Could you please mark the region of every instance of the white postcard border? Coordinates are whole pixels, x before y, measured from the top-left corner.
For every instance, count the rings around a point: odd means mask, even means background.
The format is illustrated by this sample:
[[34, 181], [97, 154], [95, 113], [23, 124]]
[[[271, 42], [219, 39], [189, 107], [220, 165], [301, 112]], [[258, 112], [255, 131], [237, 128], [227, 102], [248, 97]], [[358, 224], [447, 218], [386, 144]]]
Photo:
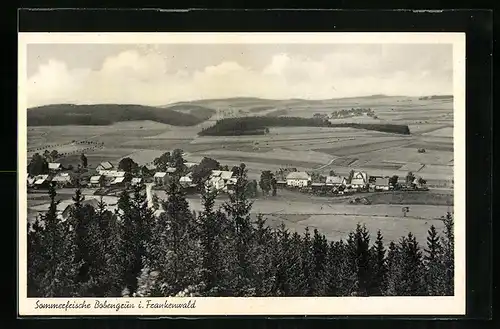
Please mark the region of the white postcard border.
[[[465, 209], [466, 205], [465, 186], [465, 33], [371, 33], [358, 32], [354, 33], [19, 33], [18, 66], [18, 234], [19, 241], [18, 258], [18, 311], [20, 316], [86, 316], [109, 315], [148, 315], [152, 316], [201, 315], [461, 315], [465, 314]], [[218, 44], [231, 43], [254, 44], [279, 43], [310, 44], [333, 43], [353, 44], [370, 43], [431, 44], [442, 43], [453, 44], [454, 126], [454, 178], [455, 248], [455, 291], [453, 297], [295, 297], [279, 298], [275, 297], [255, 298], [218, 297], [120, 298], [27, 298], [26, 247], [27, 204], [26, 172], [27, 164], [27, 130], [25, 88], [27, 77], [27, 44], [37, 44], [72, 43], [161, 44], [169, 43], [182, 44]], [[155, 303], [195, 303], [195, 308], [164, 308], [160, 309], [144, 308], [148, 300]], [[71, 308], [45, 309], [37, 308], [37, 303], [61, 303], [66, 305], [81, 306], [84, 301], [91, 308]], [[96, 301], [123, 304], [120, 309], [95, 307]]]

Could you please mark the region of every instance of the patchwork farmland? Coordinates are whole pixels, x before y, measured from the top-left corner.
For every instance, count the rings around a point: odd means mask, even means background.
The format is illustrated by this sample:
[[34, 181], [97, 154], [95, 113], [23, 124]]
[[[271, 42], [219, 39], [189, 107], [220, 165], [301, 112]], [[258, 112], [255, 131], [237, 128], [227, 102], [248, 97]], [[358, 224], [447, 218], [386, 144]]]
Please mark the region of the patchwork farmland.
[[[211, 109], [215, 112], [211, 118], [191, 126], [177, 126], [148, 120], [119, 122], [101, 126], [28, 126], [28, 157], [37, 152], [54, 149], [65, 154], [59, 161], [64, 165], [78, 163], [81, 151], [86, 154], [90, 168], [94, 168], [103, 161], [110, 161], [115, 167], [122, 158], [129, 157], [142, 166], [149, 164], [163, 153], [178, 148], [184, 150], [186, 161], [197, 162], [204, 157], [214, 158], [222, 164], [232, 166], [244, 162], [248, 169], [250, 179], [257, 179], [264, 170], [276, 171], [281, 167], [295, 167], [299, 170], [314, 171], [324, 175], [332, 171], [340, 175], [348, 175], [351, 170], [362, 170], [373, 176], [405, 176], [409, 170], [427, 180], [429, 188], [437, 188], [449, 198], [443, 197], [440, 205], [430, 205], [411, 199], [407, 200], [413, 217], [403, 218], [401, 212], [401, 204], [390, 198], [374, 200], [372, 205], [356, 210], [346, 205], [324, 205], [325, 200], [310, 206], [311, 201], [294, 201], [292, 196], [275, 204], [265, 200], [257, 201], [255, 209], [267, 214], [270, 226], [275, 225], [285, 218], [285, 224], [294, 229], [301, 230], [306, 226], [315, 227], [331, 238], [341, 237], [352, 229], [359, 221], [382, 231], [391, 236], [400, 237], [410, 230], [421, 239], [431, 224], [437, 227], [440, 222], [435, 220], [452, 207], [453, 167], [453, 99], [420, 99], [416, 97], [394, 97], [378, 96], [319, 101], [297, 100], [270, 100], [254, 98], [240, 98], [186, 102], [165, 105], [170, 109], [189, 114], [191, 110], [183, 110], [180, 106], [189, 105]], [[326, 115], [339, 110], [353, 108], [371, 108], [376, 116], [332, 119], [332, 123], [349, 122], [408, 125], [411, 135], [403, 135], [351, 128], [307, 127], [270, 127], [268, 134], [255, 136], [198, 136], [201, 130], [214, 124], [217, 119], [244, 116], [292, 116], [310, 118], [317, 113]], [[91, 144], [77, 144], [83, 140]], [[91, 147], [93, 142], [100, 147]], [[190, 201], [195, 207], [197, 201]], [[294, 218], [300, 214], [300, 220]]]

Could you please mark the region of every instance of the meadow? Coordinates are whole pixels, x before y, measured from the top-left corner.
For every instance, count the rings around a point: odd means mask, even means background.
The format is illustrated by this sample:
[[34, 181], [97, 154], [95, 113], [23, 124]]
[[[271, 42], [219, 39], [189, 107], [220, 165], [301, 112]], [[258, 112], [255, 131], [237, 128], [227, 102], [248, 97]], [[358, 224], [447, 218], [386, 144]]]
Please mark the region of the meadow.
[[[373, 197], [372, 205], [367, 207], [356, 206], [359, 210], [332, 205], [321, 207], [325, 200], [317, 202], [322, 205], [310, 207], [307, 202], [310, 195], [285, 195], [290, 199], [279, 204], [266, 202], [256, 205], [256, 211], [262, 211], [270, 215], [269, 224], [273, 225], [279, 222], [278, 215], [288, 217], [287, 226], [301, 228], [305, 225], [318, 226], [328, 237], [337, 237], [351, 230], [359, 219], [374, 227], [373, 233], [379, 228], [387, 234], [399, 237], [409, 230], [419, 237], [427, 230], [431, 222], [437, 226], [440, 222], [433, 219], [445, 214], [448, 208], [432, 204], [448, 204], [453, 195], [453, 99], [420, 99], [416, 97], [392, 97], [380, 96], [313, 101], [297, 99], [287, 100], [275, 100], [252, 98], [237, 98], [193, 101], [165, 105], [168, 111], [176, 111], [190, 118], [189, 125], [182, 126], [148, 120], [125, 121], [103, 126], [68, 125], [64, 126], [28, 126], [28, 149], [45, 148], [63, 150], [66, 144], [82, 140], [104, 143], [102, 147], [85, 151], [91, 168], [103, 161], [109, 161], [117, 166], [120, 159], [127, 156], [140, 164], [147, 164], [164, 152], [179, 148], [186, 152], [186, 161], [198, 162], [204, 157], [211, 157], [230, 167], [245, 162], [249, 171], [249, 178], [258, 180], [262, 170], [276, 171], [281, 167], [295, 167], [299, 170], [317, 171], [326, 175], [332, 170], [341, 175], [348, 175], [350, 170], [365, 170], [370, 175], [390, 176], [396, 175], [404, 178], [409, 170], [427, 180], [430, 188], [436, 187], [446, 189], [436, 202], [430, 197], [425, 200], [408, 198], [400, 200], [380, 195]], [[201, 130], [213, 125], [216, 120], [241, 116], [266, 116], [278, 118], [284, 116], [312, 118], [315, 113], [329, 114], [339, 110], [348, 110], [352, 108], [371, 108], [376, 117], [358, 117], [335, 120], [331, 123], [352, 122], [408, 125], [411, 135], [405, 135], [345, 127], [270, 127], [268, 134], [255, 136], [198, 136]], [[79, 149], [75, 153], [60, 160], [63, 164], [79, 164]], [[406, 219], [402, 217], [400, 206], [406, 202], [413, 210]], [[208, 113], [205, 108], [214, 110]], [[423, 148], [426, 152], [418, 153]]]

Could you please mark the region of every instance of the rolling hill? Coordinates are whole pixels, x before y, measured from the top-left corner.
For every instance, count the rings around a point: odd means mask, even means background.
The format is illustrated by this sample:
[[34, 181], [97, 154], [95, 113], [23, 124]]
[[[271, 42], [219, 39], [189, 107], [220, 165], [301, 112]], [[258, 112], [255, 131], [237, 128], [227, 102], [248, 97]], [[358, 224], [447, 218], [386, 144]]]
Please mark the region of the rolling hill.
[[173, 106], [166, 108], [127, 104], [103, 104], [85, 105], [63, 104], [56, 104], [30, 108], [27, 110], [27, 122], [28, 126], [50, 126], [73, 125], [109, 125], [118, 122], [144, 120], [148, 120], [176, 126], [194, 126], [208, 119], [216, 112], [212, 109], [200, 106]]

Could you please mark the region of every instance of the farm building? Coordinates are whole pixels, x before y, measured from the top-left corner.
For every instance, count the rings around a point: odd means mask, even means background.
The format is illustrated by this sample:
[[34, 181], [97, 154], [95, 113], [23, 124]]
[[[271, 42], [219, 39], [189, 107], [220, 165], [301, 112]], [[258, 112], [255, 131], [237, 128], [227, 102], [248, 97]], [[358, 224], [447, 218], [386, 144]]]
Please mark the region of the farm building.
[[111, 185], [115, 187], [121, 187], [125, 185], [126, 181], [126, 180], [124, 176], [122, 177], [117, 177], [112, 180], [110, 184]]
[[94, 187], [102, 187], [104, 182], [104, 176], [101, 175], [91, 176], [89, 183], [89, 186]]
[[233, 172], [231, 171], [227, 171], [213, 170], [211, 175], [208, 181], [207, 182], [207, 186], [208, 188], [212, 188], [216, 190], [227, 190], [227, 183], [231, 184], [232, 180]]
[[345, 186], [347, 183], [347, 181], [345, 177], [341, 176], [327, 176], [326, 179], [326, 185], [331, 186]]
[[67, 186], [72, 184], [72, 178], [70, 174], [71, 173], [59, 173], [59, 174], [54, 177], [53, 176], [52, 182], [55, 182], [56, 185], [60, 187], [62, 187]]
[[113, 169], [115, 167], [108, 161], [104, 162], [101, 162], [96, 168], [96, 169], [98, 172], [103, 171], [108, 171]]
[[135, 177], [131, 179], [131, 185], [134, 186], [139, 185], [141, 184], [143, 179], [139, 177]]
[[382, 191], [386, 191], [390, 189], [390, 187], [389, 178], [376, 178], [371, 184], [370, 182], [370, 187], [376, 190]]
[[353, 180], [358, 179], [362, 179], [365, 184], [368, 183], [368, 176], [366, 172], [354, 172], [354, 174], [352, 178]]
[[58, 171], [62, 170], [62, 166], [61, 163], [48, 163], [48, 167], [49, 171], [55, 172]]
[[366, 181], [362, 178], [354, 178], [351, 180], [350, 187], [354, 189], [358, 189], [365, 188], [367, 185]]
[[286, 181], [288, 186], [299, 187], [304, 187], [308, 186], [311, 181], [311, 177], [308, 173], [304, 172], [290, 172], [286, 177]]
[[167, 184], [169, 178], [166, 172], [156, 172], [153, 177], [155, 185], [159, 186], [163, 186]]
[[48, 187], [50, 182], [50, 178], [49, 175], [39, 175], [35, 177], [35, 180], [33, 184], [35, 188], [44, 188]]
[[99, 174], [107, 178], [123, 177], [125, 176], [125, 172], [124, 171], [108, 170], [103, 170], [99, 172]]

